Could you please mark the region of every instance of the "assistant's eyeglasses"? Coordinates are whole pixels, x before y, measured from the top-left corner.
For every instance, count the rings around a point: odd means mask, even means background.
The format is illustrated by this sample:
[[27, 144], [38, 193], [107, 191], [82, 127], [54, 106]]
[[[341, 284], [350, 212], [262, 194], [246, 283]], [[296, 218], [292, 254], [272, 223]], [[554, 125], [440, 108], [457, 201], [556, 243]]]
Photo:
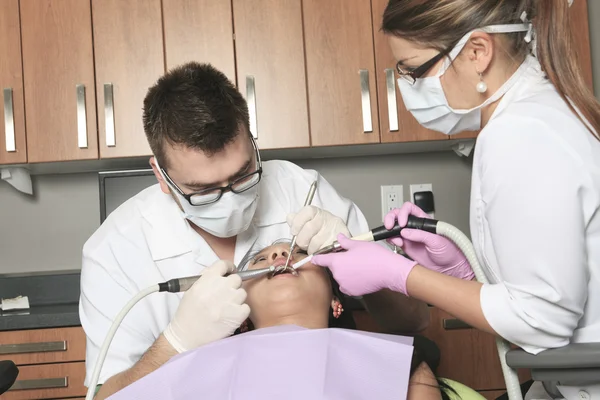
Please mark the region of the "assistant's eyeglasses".
[[412, 85], [415, 85], [416, 79], [420, 78], [424, 75], [437, 63], [445, 56], [450, 52], [453, 47], [446, 50], [441, 52], [432, 58], [421, 65], [413, 69], [408, 69], [405, 67], [403, 67], [401, 62], [396, 63], [396, 69], [399, 76], [408, 82]]
[[254, 138], [250, 137], [254, 149], [255, 155], [256, 167], [254, 171], [237, 178], [224, 187], [215, 187], [204, 189], [200, 191], [187, 194], [182, 191], [170, 177], [164, 168], [160, 167], [163, 174], [168, 183], [184, 198], [193, 206], [199, 206], [211, 204], [217, 202], [225, 192], [230, 191], [234, 193], [239, 194], [244, 192], [255, 186], [260, 182], [262, 174], [262, 163], [258, 149]]

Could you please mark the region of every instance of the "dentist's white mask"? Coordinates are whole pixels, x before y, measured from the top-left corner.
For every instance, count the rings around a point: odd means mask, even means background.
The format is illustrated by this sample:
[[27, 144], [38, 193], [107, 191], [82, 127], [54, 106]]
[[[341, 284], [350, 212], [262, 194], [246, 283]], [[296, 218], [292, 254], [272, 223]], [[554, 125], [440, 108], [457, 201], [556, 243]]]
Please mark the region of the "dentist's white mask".
[[416, 79], [414, 85], [402, 78], [398, 78], [398, 85], [406, 107], [410, 111], [420, 124], [426, 128], [450, 135], [465, 131], [473, 131], [481, 129], [481, 109], [495, 102], [508, 92], [523, 75], [533, 58], [528, 57], [515, 73], [490, 97], [480, 105], [470, 109], [454, 109], [450, 107], [444, 93], [440, 78], [447, 70], [460, 53], [474, 32], [479, 31], [490, 33], [501, 33], [528, 32], [530, 37], [532, 27], [530, 23], [519, 24], [497, 25], [481, 28], [468, 33], [463, 37], [444, 59], [444, 63], [434, 76]]
[[[259, 195], [259, 189], [260, 181], [252, 187], [240, 193], [234, 193], [230, 191], [224, 193], [218, 201], [208, 204], [195, 206], [190, 204], [176, 188], [172, 188], [171, 192], [177, 197], [182, 209], [183, 216], [192, 223], [214, 236], [221, 238], [226, 238], [235, 236], [247, 230], [251, 224], [257, 208]], [[164, 174], [162, 169], [156, 160], [157, 168], [165, 181], [172, 187], [171, 180]], [[252, 179], [260, 179], [260, 174], [255, 174]], [[260, 165], [259, 161], [256, 165]]]

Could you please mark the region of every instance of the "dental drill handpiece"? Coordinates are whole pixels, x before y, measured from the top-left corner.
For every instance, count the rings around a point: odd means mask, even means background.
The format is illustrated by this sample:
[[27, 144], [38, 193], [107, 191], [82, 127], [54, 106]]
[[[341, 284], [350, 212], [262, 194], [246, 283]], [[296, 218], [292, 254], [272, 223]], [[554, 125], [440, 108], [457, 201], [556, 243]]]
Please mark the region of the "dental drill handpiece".
[[[315, 194], [317, 187], [317, 180], [315, 180], [311, 185], [306, 199], [304, 204], [304, 208], [305, 207], [311, 204]], [[284, 265], [284, 269], [288, 268], [291, 257], [294, 250], [296, 246], [297, 235], [292, 236], [292, 241], [290, 245], [290, 248], [288, 256]]]
[[[159, 284], [159, 292], [166, 292], [175, 293], [187, 291], [202, 275], [193, 276], [173, 279]], [[276, 266], [271, 266], [267, 268], [237, 272], [229, 274], [227, 275], [237, 274], [244, 281], [265, 276], [276, 271]]]

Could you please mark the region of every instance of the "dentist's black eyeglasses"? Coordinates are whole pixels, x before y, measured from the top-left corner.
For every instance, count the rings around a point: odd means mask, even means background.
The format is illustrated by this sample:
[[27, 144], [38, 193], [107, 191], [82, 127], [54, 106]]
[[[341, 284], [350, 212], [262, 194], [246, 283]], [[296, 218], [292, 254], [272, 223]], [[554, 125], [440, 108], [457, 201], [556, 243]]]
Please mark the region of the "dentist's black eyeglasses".
[[161, 167], [161, 171], [167, 181], [181, 196], [187, 200], [190, 205], [195, 206], [199, 206], [211, 204], [217, 202], [225, 192], [230, 191], [234, 193], [239, 194], [244, 192], [255, 186], [260, 182], [262, 174], [262, 163], [257, 146], [253, 138], [251, 139], [255, 154], [256, 167], [254, 171], [235, 179], [226, 186], [220, 187], [207, 188], [200, 191], [187, 194], [183, 192], [171, 178], [165, 170]]

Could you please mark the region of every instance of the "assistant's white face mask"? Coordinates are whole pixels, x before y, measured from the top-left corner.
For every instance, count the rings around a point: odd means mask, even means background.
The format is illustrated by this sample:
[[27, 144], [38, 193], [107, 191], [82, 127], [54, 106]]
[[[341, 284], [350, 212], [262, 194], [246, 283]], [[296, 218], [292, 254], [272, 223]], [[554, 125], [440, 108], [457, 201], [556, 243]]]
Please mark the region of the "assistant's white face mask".
[[475, 30], [465, 35], [444, 59], [444, 63], [434, 76], [416, 79], [414, 85], [402, 78], [398, 78], [398, 85], [406, 107], [410, 111], [420, 124], [426, 128], [450, 135], [465, 131], [473, 131], [481, 129], [481, 109], [495, 102], [510, 90], [521, 77], [526, 70], [531, 59], [527, 57], [525, 61], [513, 75], [490, 97], [480, 105], [470, 109], [454, 109], [450, 107], [444, 93], [440, 78], [447, 70], [460, 53], [474, 32], [479, 31], [490, 33], [507, 33], [531, 31], [531, 24], [522, 24], [494, 25]]
[[[221, 238], [226, 238], [235, 236], [247, 230], [250, 226], [254, 217], [258, 203], [260, 181], [256, 185], [239, 194], [234, 193], [230, 191], [223, 194], [219, 200], [214, 203], [203, 205], [193, 206], [176, 190], [172, 189], [171, 192], [175, 194], [181, 206], [183, 216], [192, 223], [214, 236]], [[155, 160], [158, 169], [165, 182], [170, 182], [162, 171], [162, 169]]]

